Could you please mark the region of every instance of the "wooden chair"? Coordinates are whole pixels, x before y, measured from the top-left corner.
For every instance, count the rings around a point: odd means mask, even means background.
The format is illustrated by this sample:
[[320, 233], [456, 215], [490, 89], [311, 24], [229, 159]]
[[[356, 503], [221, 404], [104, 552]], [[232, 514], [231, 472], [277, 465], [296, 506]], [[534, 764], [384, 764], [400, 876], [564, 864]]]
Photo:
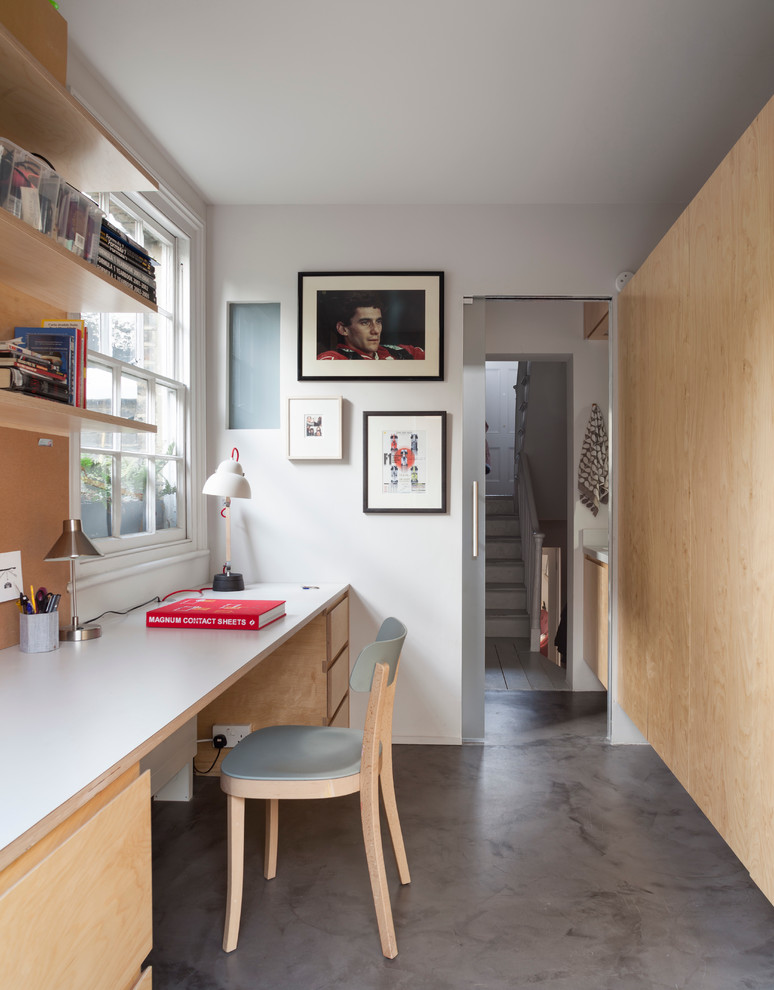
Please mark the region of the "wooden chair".
[[379, 782], [401, 883], [411, 882], [395, 798], [392, 767], [392, 718], [397, 672], [407, 628], [393, 617], [384, 620], [375, 641], [361, 651], [349, 678], [352, 691], [370, 692], [364, 730], [326, 726], [282, 725], [258, 729], [245, 738], [224, 758], [220, 785], [227, 795], [228, 827], [228, 886], [223, 948], [228, 952], [236, 948], [240, 923], [244, 865], [244, 813], [246, 797], [266, 799], [266, 828], [264, 874], [267, 880], [276, 876], [277, 854], [278, 801], [282, 799], [326, 798], [361, 792], [361, 818], [368, 866], [383, 955], [393, 959], [398, 953], [387, 883], [380, 827]]

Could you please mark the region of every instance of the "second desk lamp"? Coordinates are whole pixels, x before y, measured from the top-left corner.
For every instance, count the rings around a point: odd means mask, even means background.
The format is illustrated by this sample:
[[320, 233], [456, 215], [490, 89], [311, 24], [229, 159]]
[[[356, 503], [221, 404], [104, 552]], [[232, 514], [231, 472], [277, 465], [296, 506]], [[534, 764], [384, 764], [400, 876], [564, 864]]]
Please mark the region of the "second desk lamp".
[[233, 448], [231, 458], [221, 461], [215, 473], [208, 478], [202, 490], [204, 494], [219, 496], [225, 498], [225, 507], [220, 511], [226, 522], [226, 561], [222, 572], [214, 575], [212, 587], [214, 591], [231, 592], [244, 590], [244, 580], [241, 573], [231, 572], [231, 527], [230, 506], [232, 498], [251, 498], [251, 490], [240, 463], [238, 448]]

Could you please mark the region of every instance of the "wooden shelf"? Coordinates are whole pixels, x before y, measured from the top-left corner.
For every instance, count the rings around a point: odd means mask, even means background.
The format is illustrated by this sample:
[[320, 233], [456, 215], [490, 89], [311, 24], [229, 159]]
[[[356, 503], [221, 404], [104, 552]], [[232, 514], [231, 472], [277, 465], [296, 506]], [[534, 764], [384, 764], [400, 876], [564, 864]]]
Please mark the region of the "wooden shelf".
[[113, 416], [75, 407], [49, 400], [0, 389], [0, 423], [4, 427], [32, 432], [38, 432], [68, 437], [70, 432], [84, 430], [106, 430], [125, 433], [141, 432], [156, 433], [157, 429], [155, 425], [132, 421]]
[[90, 192], [127, 191], [145, 191], [158, 188], [158, 183], [102, 126], [4, 27], [0, 24], [0, 134], [30, 152], [42, 155], [49, 160], [57, 172], [78, 189]]
[[55, 308], [75, 312], [157, 312], [157, 306], [103, 273], [94, 265], [77, 256], [53, 240], [4, 210], [0, 210], [0, 282], [11, 286]]

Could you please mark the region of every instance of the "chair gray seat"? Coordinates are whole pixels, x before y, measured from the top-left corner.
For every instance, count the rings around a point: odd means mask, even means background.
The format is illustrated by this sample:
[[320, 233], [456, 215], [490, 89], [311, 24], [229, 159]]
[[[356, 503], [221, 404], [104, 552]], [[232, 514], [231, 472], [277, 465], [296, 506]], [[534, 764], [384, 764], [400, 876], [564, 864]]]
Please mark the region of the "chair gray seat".
[[224, 775], [247, 780], [309, 780], [339, 778], [356, 774], [360, 771], [363, 732], [359, 730], [326, 726], [290, 725], [278, 725], [259, 729], [244, 738], [224, 759], [221, 770]]

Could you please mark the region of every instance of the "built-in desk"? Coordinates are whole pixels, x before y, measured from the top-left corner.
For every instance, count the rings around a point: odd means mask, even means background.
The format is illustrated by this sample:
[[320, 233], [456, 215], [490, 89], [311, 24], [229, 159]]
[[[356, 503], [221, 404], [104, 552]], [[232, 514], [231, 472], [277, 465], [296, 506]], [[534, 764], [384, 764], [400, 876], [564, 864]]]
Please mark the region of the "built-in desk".
[[[139, 760], [276, 654], [294, 655], [289, 641], [298, 636], [306, 655], [328, 682], [336, 659], [348, 657], [343, 647], [336, 658], [330, 656], [331, 637], [348, 624], [347, 586], [325, 584], [305, 591], [298, 585], [258, 585], [244, 592], [244, 597], [287, 600], [287, 615], [259, 632], [161, 629], [146, 629], [144, 611], [103, 618], [101, 640], [62, 644], [59, 650], [44, 654], [23, 654], [16, 646], [0, 652], [0, 722], [5, 758], [0, 834], [0, 989], [117, 990], [150, 986], [149, 974], [140, 975], [140, 964], [151, 946], [149, 775], [139, 773]], [[331, 721], [324, 697], [318, 719]], [[277, 699], [276, 721], [285, 721]], [[254, 721], [249, 713], [238, 722]]]

